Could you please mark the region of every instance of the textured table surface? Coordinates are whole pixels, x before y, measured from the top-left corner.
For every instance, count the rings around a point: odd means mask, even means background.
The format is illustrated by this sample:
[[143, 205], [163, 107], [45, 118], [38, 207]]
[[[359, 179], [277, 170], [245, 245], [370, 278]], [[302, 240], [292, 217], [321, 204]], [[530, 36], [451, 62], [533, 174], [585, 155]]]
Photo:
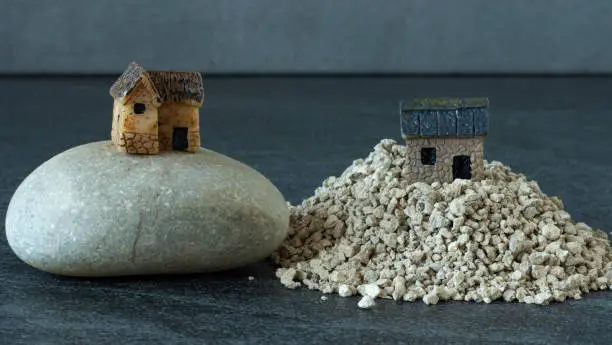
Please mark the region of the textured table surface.
[[[284, 289], [274, 277], [273, 265], [263, 262], [232, 271], [206, 275], [109, 279], [78, 279], [53, 276], [28, 267], [13, 255], [6, 242], [3, 221], [11, 195], [20, 182], [42, 162], [75, 145], [109, 138], [112, 100], [107, 91], [113, 78], [33, 78], [29, 79], [0, 79], [0, 219], [0, 344], [382, 344], [609, 344], [612, 338], [612, 291], [592, 293], [582, 300], [550, 305], [446, 303], [426, 307], [422, 302], [397, 304], [391, 301], [381, 301], [374, 310], [357, 310], [357, 299], [332, 296], [324, 302], [317, 291]], [[573, 218], [612, 233], [612, 95], [612, 79], [357, 79], [210, 79], [205, 81], [206, 102], [201, 112], [202, 133], [204, 146], [243, 161], [266, 175], [293, 204], [309, 196], [326, 176], [340, 174], [354, 159], [365, 157], [381, 138], [400, 139], [398, 100], [416, 96], [490, 96], [491, 106], [491, 128], [484, 155], [490, 160], [500, 160], [537, 181], [545, 193], [561, 197]]]

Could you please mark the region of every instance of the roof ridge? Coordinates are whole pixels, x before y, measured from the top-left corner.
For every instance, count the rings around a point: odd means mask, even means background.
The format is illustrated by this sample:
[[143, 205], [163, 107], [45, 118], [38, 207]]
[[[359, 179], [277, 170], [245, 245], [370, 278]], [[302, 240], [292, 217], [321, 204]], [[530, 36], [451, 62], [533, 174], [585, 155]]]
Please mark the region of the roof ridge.
[[203, 80], [201, 72], [176, 70], [146, 70], [140, 65], [133, 60], [111, 87], [109, 91], [112, 97], [120, 99], [124, 98], [135, 86], [138, 80], [142, 78], [146, 78], [151, 89], [161, 103], [170, 101], [194, 103], [200, 106], [203, 102], [204, 92], [202, 84]]
[[401, 101], [401, 107], [402, 111], [415, 110], [447, 110], [471, 108], [488, 108], [489, 104], [489, 101], [487, 97], [424, 97], [422, 98], [414, 98], [408, 101]]

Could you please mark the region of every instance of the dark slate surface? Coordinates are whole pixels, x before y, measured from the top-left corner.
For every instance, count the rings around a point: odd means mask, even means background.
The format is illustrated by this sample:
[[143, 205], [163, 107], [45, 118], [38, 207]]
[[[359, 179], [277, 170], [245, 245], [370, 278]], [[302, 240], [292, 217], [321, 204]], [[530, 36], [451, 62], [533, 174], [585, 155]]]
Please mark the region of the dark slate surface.
[[437, 111], [438, 121], [438, 131], [437, 136], [449, 136], [457, 134], [457, 110], [445, 110], [443, 111]]
[[[52, 276], [26, 266], [13, 255], [7, 245], [3, 226], [0, 230], [0, 344], [326, 344], [609, 344], [612, 336], [612, 291], [592, 293], [582, 300], [547, 306], [495, 303], [491, 305], [453, 302], [432, 306], [416, 303], [379, 302], [375, 310], [363, 311], [356, 308], [357, 299], [332, 296], [322, 302], [320, 293], [301, 289], [290, 291], [279, 286], [270, 263], [262, 262], [236, 270], [208, 275], [106, 279], [77, 279]], [[485, 145], [485, 156], [502, 162], [538, 181], [545, 192], [561, 197], [574, 218], [610, 232], [612, 193], [612, 137], [612, 80], [608, 79], [361, 79], [294, 80], [288, 79], [205, 80], [207, 95], [202, 116], [203, 145], [248, 163], [269, 177], [293, 204], [310, 195], [326, 176], [340, 173], [356, 158], [365, 157], [382, 137], [400, 139], [397, 120], [397, 102], [407, 94], [481, 94], [491, 96], [491, 131]], [[108, 138], [113, 103], [107, 91], [114, 78], [93, 79], [42, 79], [0, 80], [1, 123], [0, 130], [0, 215], [2, 219], [14, 189], [31, 171], [48, 158], [75, 145]]]
[[406, 112], [400, 112], [401, 126], [401, 132], [403, 137], [416, 137], [421, 135], [420, 114], [418, 111], [410, 111]]
[[421, 137], [430, 137], [438, 135], [438, 118], [435, 110], [423, 110], [421, 111], [416, 111], [419, 117], [420, 129], [419, 133]]
[[474, 136], [483, 136], [488, 134], [489, 126], [489, 110], [484, 108], [472, 108], [471, 111], [475, 113], [473, 114], [474, 130]]
[[474, 136], [474, 112], [471, 111], [471, 109], [460, 109], [457, 113], [457, 137], [470, 137]]

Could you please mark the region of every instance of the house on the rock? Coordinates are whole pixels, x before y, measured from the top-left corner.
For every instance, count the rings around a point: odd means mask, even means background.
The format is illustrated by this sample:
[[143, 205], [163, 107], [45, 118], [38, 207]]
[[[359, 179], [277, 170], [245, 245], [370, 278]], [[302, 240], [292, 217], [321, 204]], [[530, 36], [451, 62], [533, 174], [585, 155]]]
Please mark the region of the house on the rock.
[[484, 178], [484, 164], [483, 160], [484, 142], [488, 132], [489, 122], [489, 116], [488, 112], [489, 102], [487, 98], [422, 98], [400, 103], [401, 133], [406, 142], [408, 179], [412, 182], [420, 182], [431, 183], [437, 181], [442, 183], [451, 182], [456, 179], [466, 179], [477, 181]]
[[110, 94], [114, 99], [113, 115], [111, 135], [112, 141], [120, 151], [131, 153], [146, 154], [156, 154], [161, 151], [172, 150], [195, 152], [200, 150], [199, 119], [199, 109], [203, 103], [204, 93], [201, 73], [195, 72], [171, 71], [147, 71], [133, 61], [110, 88]]

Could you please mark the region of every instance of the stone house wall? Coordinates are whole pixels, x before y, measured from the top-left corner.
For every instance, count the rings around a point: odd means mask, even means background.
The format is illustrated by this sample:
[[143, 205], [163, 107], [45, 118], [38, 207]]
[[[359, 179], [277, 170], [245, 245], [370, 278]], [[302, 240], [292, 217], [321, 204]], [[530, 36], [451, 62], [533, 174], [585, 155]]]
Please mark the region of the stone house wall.
[[[406, 164], [407, 176], [411, 183], [418, 182], [432, 183], [436, 181], [449, 183], [453, 181], [453, 157], [461, 155], [469, 156], [471, 161], [472, 180], [477, 181], [484, 178], [484, 164], [483, 160], [484, 146], [484, 137], [456, 138], [419, 138], [407, 139], [406, 144], [407, 160]], [[436, 160], [434, 165], [423, 165], [421, 158], [422, 148], [435, 148], [436, 152], [435, 156]]]
[[172, 140], [173, 132], [175, 127], [185, 127], [188, 131], [188, 147], [186, 151], [191, 152], [195, 152], [199, 151], [200, 147], [199, 120], [199, 107], [192, 105], [172, 102], [163, 104], [159, 109], [158, 125], [159, 141], [160, 150], [172, 150]]
[[157, 139], [157, 136], [147, 134], [124, 132], [120, 134], [118, 141], [120, 145], [117, 145], [120, 151], [131, 153], [142, 154], [157, 154], [159, 151], [159, 147]]
[[[174, 127], [186, 127], [188, 131], [188, 152], [197, 152], [200, 148], [199, 119], [199, 107], [193, 105], [173, 102], [165, 103], [161, 105], [155, 103], [155, 98], [141, 79], [130, 93], [129, 99], [125, 100], [125, 104], [118, 100], [114, 101], [112, 126], [111, 131], [111, 139], [119, 150], [127, 153], [156, 154], [164, 150], [172, 150], [172, 138]], [[134, 111], [134, 106], [137, 102], [145, 105], [145, 112], [137, 115]]]
[[[113, 113], [113, 117], [111, 129], [111, 138], [113, 142], [120, 151], [131, 153], [153, 154], [158, 153], [159, 149], [158, 140], [158, 104], [155, 103], [155, 99], [142, 81], [138, 81], [138, 83], [130, 94], [130, 97], [124, 103], [119, 100], [114, 100]], [[141, 114], [136, 114], [133, 107], [138, 103], [144, 104], [146, 110]]]

